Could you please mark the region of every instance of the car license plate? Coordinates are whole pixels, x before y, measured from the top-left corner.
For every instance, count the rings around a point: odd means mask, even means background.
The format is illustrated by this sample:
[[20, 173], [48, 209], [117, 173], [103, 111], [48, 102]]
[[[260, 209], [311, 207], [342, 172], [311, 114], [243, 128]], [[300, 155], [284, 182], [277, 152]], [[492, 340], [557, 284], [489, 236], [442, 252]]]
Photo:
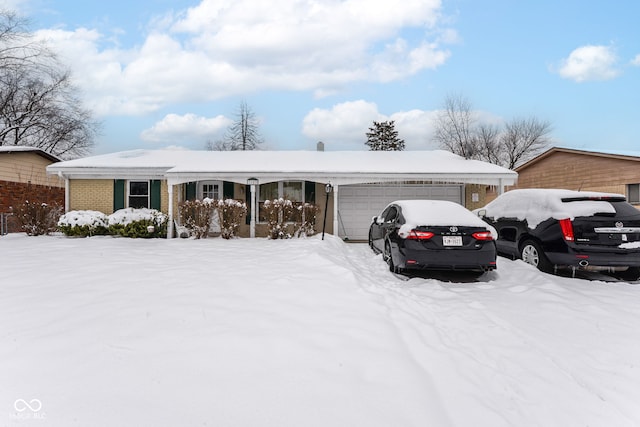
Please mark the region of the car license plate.
[[443, 245], [446, 246], [462, 246], [462, 236], [443, 236]]

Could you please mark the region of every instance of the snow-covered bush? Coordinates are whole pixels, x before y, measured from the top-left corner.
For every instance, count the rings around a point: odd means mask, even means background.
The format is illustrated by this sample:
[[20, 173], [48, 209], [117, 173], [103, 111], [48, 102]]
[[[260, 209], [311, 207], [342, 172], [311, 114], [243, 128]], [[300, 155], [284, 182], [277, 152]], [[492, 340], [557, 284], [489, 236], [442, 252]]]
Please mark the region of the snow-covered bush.
[[292, 216], [295, 211], [293, 204], [290, 200], [282, 198], [271, 200], [266, 200], [263, 205], [263, 213], [268, 229], [268, 237], [272, 239], [288, 239], [292, 237], [292, 234], [289, 229], [287, 222]]
[[108, 225], [110, 234], [119, 235], [126, 237], [140, 238], [166, 237], [168, 217], [163, 213], [157, 210], [144, 208], [137, 209], [131, 208], [126, 208], [117, 211], [108, 216]]
[[216, 206], [219, 214], [221, 231], [221, 236], [225, 239], [230, 239], [236, 237], [241, 223], [247, 212], [247, 204], [241, 201], [232, 199], [217, 200]]
[[297, 237], [301, 237], [312, 236], [316, 234], [315, 226], [319, 208], [317, 205], [309, 203], [305, 203], [296, 207], [297, 214], [296, 225], [296, 233]]
[[181, 222], [181, 224], [188, 228], [191, 235], [198, 239], [207, 237], [210, 228], [213, 212], [216, 207], [215, 201], [207, 198], [201, 201], [199, 200], [186, 201], [179, 204], [179, 211]]
[[68, 236], [81, 236], [85, 237], [95, 235], [104, 235], [109, 233], [108, 224], [108, 216], [101, 212], [90, 210], [77, 210], [68, 212], [60, 217], [57, 224], [60, 231], [61, 231]]
[[43, 235], [55, 231], [57, 227], [57, 221], [62, 211], [62, 207], [57, 204], [50, 204], [39, 202], [29, 202], [28, 200], [12, 208], [12, 212], [19, 224], [22, 230], [31, 236]]

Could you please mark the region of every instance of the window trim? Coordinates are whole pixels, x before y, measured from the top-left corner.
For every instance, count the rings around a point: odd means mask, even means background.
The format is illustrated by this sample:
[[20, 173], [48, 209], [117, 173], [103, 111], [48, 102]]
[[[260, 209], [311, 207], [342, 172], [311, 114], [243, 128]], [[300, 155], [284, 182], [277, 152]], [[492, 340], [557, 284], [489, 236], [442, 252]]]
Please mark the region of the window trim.
[[[640, 183], [629, 183], [631, 184], [626, 184], [626, 189], [627, 195], [626, 193], [628, 203], [633, 204], [640, 204]], [[632, 187], [634, 187], [633, 191], [632, 192]], [[631, 196], [633, 195], [634, 197]]]
[[[151, 180], [132, 179], [134, 180], [127, 180], [126, 189], [126, 198], [125, 200], [126, 204], [126, 208], [130, 208], [131, 187], [131, 183], [136, 183], [143, 182], [147, 184], [146, 204], [146, 208], [149, 209], [151, 205]], [[142, 195], [137, 195], [132, 197], [137, 197], [142, 198]]]
[[218, 198], [213, 200], [220, 200], [224, 199], [223, 190], [223, 181], [215, 180], [205, 180], [203, 181], [198, 181], [197, 195], [196, 197], [200, 200], [204, 200], [204, 185], [212, 185], [217, 186]]

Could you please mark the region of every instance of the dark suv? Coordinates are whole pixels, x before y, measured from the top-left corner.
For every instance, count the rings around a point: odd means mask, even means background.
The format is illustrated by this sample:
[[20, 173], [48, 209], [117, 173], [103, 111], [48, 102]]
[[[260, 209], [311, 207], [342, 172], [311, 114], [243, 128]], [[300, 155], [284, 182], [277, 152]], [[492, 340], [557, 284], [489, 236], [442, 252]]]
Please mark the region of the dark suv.
[[482, 209], [476, 210], [479, 216], [496, 228], [498, 235], [496, 243], [498, 252], [502, 255], [519, 258], [543, 271], [551, 272], [558, 268], [609, 272], [628, 280], [637, 280], [640, 275], [640, 211], [628, 203], [623, 195], [616, 194], [547, 189], [523, 189], [510, 191], [501, 195]]

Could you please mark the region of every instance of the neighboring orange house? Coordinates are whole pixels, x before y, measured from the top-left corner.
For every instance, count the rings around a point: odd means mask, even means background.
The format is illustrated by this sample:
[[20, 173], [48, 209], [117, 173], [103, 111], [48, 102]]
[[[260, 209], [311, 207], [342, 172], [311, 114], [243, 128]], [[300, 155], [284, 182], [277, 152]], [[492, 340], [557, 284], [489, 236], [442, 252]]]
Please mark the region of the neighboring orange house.
[[630, 203], [640, 207], [640, 153], [619, 153], [554, 147], [515, 169], [518, 174], [518, 180], [517, 185], [510, 188], [559, 188], [575, 190], [596, 191], [624, 194]]
[[46, 172], [47, 166], [60, 161], [60, 159], [38, 148], [21, 146], [0, 146], [0, 235], [9, 232], [19, 231], [18, 225], [13, 221], [10, 214], [12, 207], [29, 199], [45, 203], [57, 203], [63, 206], [65, 193], [64, 181], [55, 176], [49, 176]]

